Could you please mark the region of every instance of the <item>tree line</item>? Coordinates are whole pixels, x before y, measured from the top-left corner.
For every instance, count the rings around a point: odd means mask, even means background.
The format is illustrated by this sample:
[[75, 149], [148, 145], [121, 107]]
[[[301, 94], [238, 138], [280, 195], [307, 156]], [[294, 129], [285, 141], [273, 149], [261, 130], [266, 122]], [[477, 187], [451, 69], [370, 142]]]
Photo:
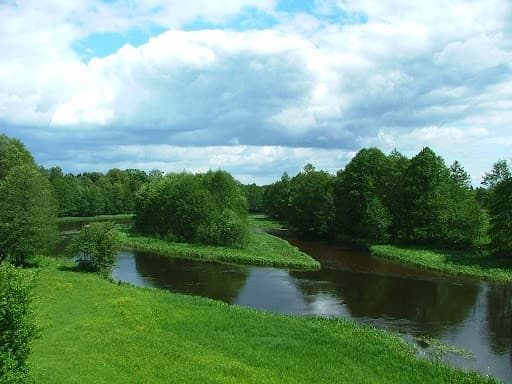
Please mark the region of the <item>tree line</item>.
[[[39, 167], [41, 174], [48, 178], [53, 188], [57, 204], [57, 212], [59, 217], [81, 217], [103, 215], [112, 215], [124, 213], [134, 213], [136, 209], [136, 192], [143, 186], [163, 177], [164, 173], [158, 170], [153, 170], [148, 173], [142, 170], [132, 169], [121, 170], [116, 168], [111, 169], [105, 173], [97, 172], [87, 172], [76, 174], [68, 173], [64, 174], [60, 167], [45, 168]], [[263, 199], [264, 187], [253, 184], [245, 185], [238, 183], [248, 202], [248, 208], [250, 212], [261, 212], [263, 208]]]
[[510, 169], [505, 160], [497, 162], [483, 180], [484, 188], [472, 188], [469, 175], [457, 160], [449, 166], [432, 149], [425, 147], [414, 157], [408, 158], [395, 150], [387, 156], [377, 148], [367, 148], [360, 150], [349, 163], [335, 175], [316, 169], [309, 164], [293, 178], [284, 173], [281, 179], [265, 188], [263, 202], [264, 210], [272, 217], [286, 223], [293, 229], [301, 233], [334, 238], [346, 237], [364, 239], [379, 243], [385, 242], [415, 244], [458, 249], [479, 249], [490, 238], [492, 251], [496, 254], [510, 254], [512, 247], [512, 181]]

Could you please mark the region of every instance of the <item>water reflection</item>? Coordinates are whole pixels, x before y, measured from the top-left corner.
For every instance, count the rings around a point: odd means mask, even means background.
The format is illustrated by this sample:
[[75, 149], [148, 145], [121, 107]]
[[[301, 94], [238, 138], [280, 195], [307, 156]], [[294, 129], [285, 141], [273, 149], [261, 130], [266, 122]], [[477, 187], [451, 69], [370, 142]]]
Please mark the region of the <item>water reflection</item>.
[[498, 354], [509, 354], [512, 362], [512, 284], [492, 284], [487, 292], [487, 319], [489, 326], [489, 335], [491, 346], [494, 352]]
[[[479, 291], [479, 286], [476, 282], [463, 284], [443, 279], [413, 279], [382, 275], [367, 274], [329, 269], [318, 272], [306, 273], [292, 273], [297, 279], [298, 286], [303, 292], [304, 296], [313, 296], [328, 293], [335, 297], [342, 297], [351, 317], [376, 319], [385, 318], [389, 321], [396, 321], [409, 324], [407, 331], [416, 334], [422, 334], [427, 331], [432, 336], [437, 336], [447, 325], [455, 325], [463, 321], [474, 304]], [[325, 283], [319, 285], [310, 283], [319, 279]]]
[[238, 296], [238, 292], [245, 286], [248, 272], [246, 268], [233, 265], [214, 263], [199, 263], [191, 260], [175, 259], [151, 253], [123, 250], [120, 254], [113, 273], [113, 278], [130, 282], [137, 285], [150, 286], [187, 294], [202, 296], [224, 301], [230, 303]]
[[491, 374], [508, 382], [512, 381], [512, 284], [491, 284], [475, 280], [455, 277], [373, 258], [369, 254], [322, 242], [288, 239], [295, 245], [318, 259], [322, 265], [322, 270], [311, 272], [293, 272], [280, 269], [239, 266], [168, 258], [153, 254], [124, 250], [119, 255], [113, 274], [114, 278], [138, 285], [162, 288], [181, 293], [203, 296], [249, 307], [289, 314], [342, 317], [411, 335], [426, 335], [438, 338], [447, 343], [473, 352], [475, 357], [468, 359], [453, 355], [447, 357], [453, 364], [470, 369], [476, 369], [485, 374]]

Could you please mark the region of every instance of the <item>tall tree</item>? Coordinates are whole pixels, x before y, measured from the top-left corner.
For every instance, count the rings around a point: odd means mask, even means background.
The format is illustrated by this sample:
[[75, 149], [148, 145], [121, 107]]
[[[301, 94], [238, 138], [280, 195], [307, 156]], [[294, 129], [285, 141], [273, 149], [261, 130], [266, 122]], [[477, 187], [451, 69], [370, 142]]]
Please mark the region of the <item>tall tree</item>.
[[48, 180], [41, 175], [35, 166], [25, 165], [14, 166], [0, 184], [0, 235], [0, 259], [9, 259], [19, 265], [24, 264], [29, 256], [47, 251], [51, 248], [57, 239], [55, 220], [57, 209], [51, 186]]
[[317, 171], [311, 164], [307, 164], [302, 171], [291, 180], [290, 193], [290, 212], [288, 216], [288, 222], [293, 228], [305, 233], [323, 236], [329, 233], [334, 217], [333, 188], [333, 177], [326, 172], [322, 171]]
[[343, 233], [353, 236], [373, 239], [377, 241], [385, 240], [387, 236], [387, 230], [391, 222], [391, 218], [388, 208], [384, 205], [385, 195], [386, 176], [389, 172], [389, 162], [386, 156], [377, 148], [365, 148], [358, 152], [345, 168], [343, 172], [338, 173], [339, 182], [337, 184], [336, 210], [338, 227]]
[[490, 173], [486, 173], [483, 184], [488, 186], [490, 190], [489, 199], [490, 231], [491, 243], [492, 252], [498, 255], [512, 256], [512, 173], [506, 161], [500, 161], [494, 164], [493, 169]]
[[56, 205], [52, 189], [48, 179], [41, 174], [32, 157], [20, 141], [0, 134], [0, 260], [10, 259], [17, 264], [23, 264], [30, 255], [43, 252], [53, 245], [57, 238], [57, 234], [55, 222], [56, 212]]
[[501, 160], [493, 164], [493, 167], [491, 171], [485, 174], [482, 183], [485, 187], [486, 186], [491, 189], [495, 187], [499, 182], [503, 181], [512, 177], [512, 173], [508, 165], [506, 160]]
[[416, 156], [412, 158], [406, 173], [406, 198], [404, 202], [410, 211], [409, 220], [409, 235], [416, 239], [425, 240], [430, 243], [434, 242], [442, 236], [446, 221], [443, 215], [446, 211], [446, 196], [443, 188], [446, 184], [449, 178], [449, 171], [441, 157], [437, 155], [429, 148], [425, 146]]

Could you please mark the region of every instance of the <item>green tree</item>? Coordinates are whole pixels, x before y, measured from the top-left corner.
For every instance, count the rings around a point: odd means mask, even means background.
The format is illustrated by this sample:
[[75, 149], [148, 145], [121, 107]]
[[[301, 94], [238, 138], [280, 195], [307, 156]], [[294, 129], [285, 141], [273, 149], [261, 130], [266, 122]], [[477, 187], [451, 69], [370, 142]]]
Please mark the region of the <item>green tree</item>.
[[409, 236], [416, 240], [425, 241], [432, 244], [442, 236], [446, 222], [445, 217], [447, 197], [443, 188], [450, 176], [449, 171], [441, 157], [437, 155], [429, 148], [425, 146], [416, 156], [412, 158], [406, 173], [406, 180], [405, 203], [410, 212], [409, 217]]
[[291, 227], [303, 233], [324, 236], [329, 233], [334, 217], [333, 188], [333, 177], [326, 172], [322, 171], [316, 171], [312, 164], [307, 164], [302, 172], [291, 179], [290, 190], [290, 211], [288, 215], [288, 222]]
[[58, 235], [55, 222], [57, 208], [51, 186], [47, 179], [40, 175], [35, 166], [25, 165], [19, 165], [11, 169], [7, 175], [0, 183], [0, 226], [0, 259], [8, 259], [19, 265], [24, 264], [29, 256], [47, 251], [55, 244]]
[[378, 241], [384, 241], [387, 237], [387, 230], [392, 220], [388, 209], [384, 204], [386, 179], [389, 169], [389, 160], [378, 148], [365, 148], [358, 152], [354, 158], [350, 161], [342, 172], [338, 172], [338, 179], [336, 191], [336, 211], [338, 228], [342, 233], [357, 237], [368, 238]]
[[405, 203], [405, 185], [406, 181], [405, 177], [406, 171], [409, 166], [410, 160], [395, 149], [388, 156], [388, 166], [382, 187], [383, 189], [383, 202], [390, 214], [391, 218], [389, 229], [388, 228], [392, 242], [397, 242], [406, 237], [407, 233], [409, 218], [409, 210]]
[[491, 171], [485, 174], [482, 183], [485, 187], [486, 186], [491, 189], [501, 182], [512, 177], [512, 173], [508, 165], [506, 160], [499, 160], [498, 162], [494, 163]]
[[87, 270], [98, 271], [107, 274], [111, 269], [115, 261], [115, 257], [119, 252], [121, 248], [121, 233], [116, 229], [116, 224], [109, 222], [96, 222], [84, 226], [81, 231], [73, 241], [71, 248], [77, 253], [77, 261], [80, 267]]
[[271, 218], [286, 222], [288, 219], [290, 211], [290, 194], [291, 180], [288, 174], [285, 171], [280, 180], [266, 187], [263, 196], [263, 202], [264, 210]]
[[138, 231], [146, 234], [159, 236], [173, 241], [186, 242], [198, 242], [206, 244], [244, 247], [248, 238], [247, 201], [239, 183], [228, 173], [221, 171], [211, 171], [205, 174], [169, 174], [163, 177], [154, 179], [148, 184], [142, 186], [137, 194], [135, 226]]
[[[490, 188], [490, 201], [489, 205], [490, 225], [491, 248], [494, 254], [505, 256], [512, 256], [512, 172], [505, 161], [500, 161], [494, 165], [493, 171], [489, 174], [486, 174], [487, 180], [487, 184]], [[487, 176], [492, 175], [492, 177]]]
[[31, 306], [33, 281], [33, 275], [30, 271], [18, 269], [7, 263], [0, 263], [0, 383], [5, 384], [19, 384], [24, 383], [27, 375], [28, 369], [26, 365], [26, 361], [30, 351], [30, 342], [37, 334]]

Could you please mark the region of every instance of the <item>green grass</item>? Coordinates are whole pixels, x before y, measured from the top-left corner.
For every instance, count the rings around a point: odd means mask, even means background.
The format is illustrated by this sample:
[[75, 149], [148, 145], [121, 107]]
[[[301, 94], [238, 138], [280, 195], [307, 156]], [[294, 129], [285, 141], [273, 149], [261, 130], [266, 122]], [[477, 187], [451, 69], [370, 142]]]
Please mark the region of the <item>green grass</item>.
[[61, 217], [57, 218], [57, 223], [62, 223], [83, 222], [88, 222], [109, 221], [130, 220], [134, 218], [134, 214], [119, 214], [117, 215], [102, 215], [87, 217]]
[[362, 328], [349, 321], [294, 317], [262, 312], [201, 298], [175, 294], [155, 289], [139, 288], [124, 284], [117, 285], [94, 274], [71, 272], [57, 266], [55, 261], [45, 261], [38, 274], [36, 291], [38, 295], [36, 313], [42, 336], [34, 342], [29, 361], [31, 379], [38, 384], [194, 383], [459, 383], [482, 383], [491, 381], [476, 374], [453, 370], [444, 365], [416, 358], [411, 348], [394, 335], [371, 328]]
[[489, 256], [481, 256], [469, 253], [454, 251], [437, 251], [388, 245], [375, 245], [370, 248], [371, 253], [376, 256], [418, 266], [424, 268], [442, 271], [454, 274], [468, 276], [493, 281], [512, 281], [512, 261], [501, 259], [496, 259]]
[[154, 238], [134, 235], [128, 235], [123, 242], [125, 246], [131, 247], [135, 249], [152, 252], [168, 256], [215, 261], [256, 265], [279, 267], [292, 269], [313, 270], [321, 268], [319, 262], [299, 250], [284, 240], [268, 234], [251, 232], [248, 246], [244, 249], [216, 246], [208, 246], [196, 244], [182, 243], [173, 243]]
[[265, 229], [275, 229], [279, 230], [286, 229], [286, 227], [282, 224], [274, 220], [270, 219], [267, 215], [263, 214], [250, 214], [249, 217], [249, 225], [252, 227], [260, 228]]

